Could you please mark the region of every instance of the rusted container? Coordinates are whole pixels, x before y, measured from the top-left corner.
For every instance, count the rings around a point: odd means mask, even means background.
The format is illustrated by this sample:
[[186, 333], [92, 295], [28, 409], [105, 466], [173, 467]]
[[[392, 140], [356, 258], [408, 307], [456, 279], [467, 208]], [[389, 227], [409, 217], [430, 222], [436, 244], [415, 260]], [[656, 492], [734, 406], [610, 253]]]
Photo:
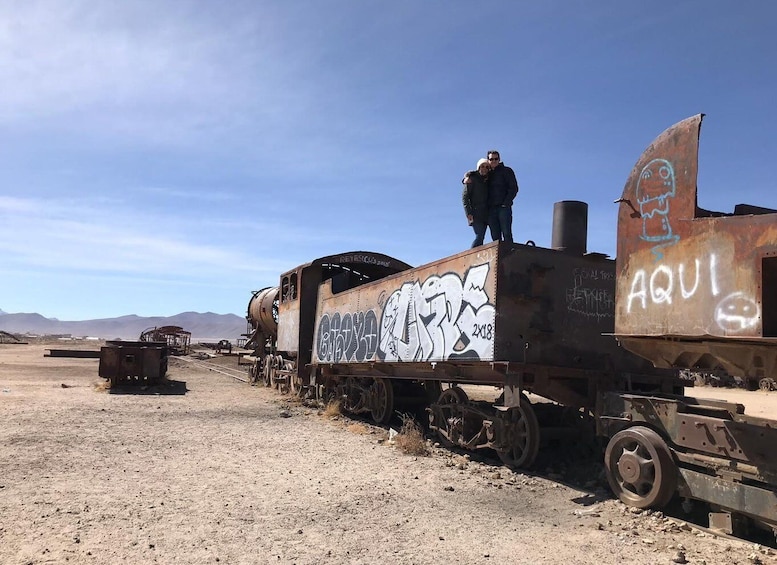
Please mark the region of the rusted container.
[[725, 368], [730, 374], [757, 379], [775, 376], [777, 357], [777, 255], [777, 210], [742, 204], [736, 205], [732, 213], [714, 212], [697, 207], [698, 144], [702, 115], [697, 115], [670, 127], [647, 148], [635, 166], [626, 184], [620, 202], [618, 225], [616, 334], [626, 347], [664, 367]]
[[124, 341], [114, 340], [116, 341], [107, 341], [105, 346], [101, 347], [98, 373], [100, 377], [109, 379], [112, 385], [123, 382], [146, 383], [157, 381], [165, 376], [167, 369], [167, 356], [168, 346], [166, 342]]
[[[328, 281], [319, 286], [312, 363], [341, 374], [380, 374], [401, 379], [433, 379], [501, 385], [511, 376], [518, 378], [522, 387], [574, 405], [593, 405], [593, 387], [613, 379], [616, 371], [625, 372], [648, 369], [649, 364], [623, 350], [612, 337], [615, 302], [615, 263], [601, 254], [578, 255], [534, 246], [495, 242], [343, 292], [337, 292]], [[580, 378], [574, 386], [563, 380], [568, 378]]]

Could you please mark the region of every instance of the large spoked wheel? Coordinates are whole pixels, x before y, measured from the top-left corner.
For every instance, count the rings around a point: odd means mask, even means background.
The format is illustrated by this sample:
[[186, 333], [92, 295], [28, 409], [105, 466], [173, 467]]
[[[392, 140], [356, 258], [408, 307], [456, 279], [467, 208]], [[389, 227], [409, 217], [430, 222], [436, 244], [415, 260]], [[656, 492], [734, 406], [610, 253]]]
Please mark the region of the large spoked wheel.
[[443, 434], [441, 429], [437, 432], [441, 444], [449, 448], [457, 445], [456, 438], [463, 434], [463, 419], [460, 414], [459, 410], [454, 407], [457, 405], [463, 405], [469, 402], [468, 397], [464, 390], [459, 387], [455, 386], [442, 391], [437, 402], [443, 415], [443, 421], [438, 424], [439, 429], [444, 427], [447, 435]]
[[283, 370], [290, 374], [287, 375], [289, 393], [293, 395], [300, 395], [302, 391], [302, 382], [299, 380], [295, 370], [295, 363], [292, 361], [284, 360], [281, 366]]
[[372, 400], [370, 412], [373, 420], [378, 424], [386, 424], [390, 421], [393, 411], [393, 388], [391, 382], [387, 379], [379, 378], [375, 378], [371, 388], [371, 392]]
[[264, 359], [263, 367], [262, 372], [263, 382], [265, 387], [271, 387], [273, 383], [273, 378], [272, 380], [273, 372], [272, 370], [273, 358], [271, 355], [266, 355]]
[[605, 452], [605, 463], [608, 480], [613, 491], [624, 504], [639, 508], [661, 508], [669, 502], [674, 494], [677, 486], [677, 469], [669, 449], [657, 433], [647, 427], [637, 426], [620, 431], [611, 438]]
[[506, 415], [507, 448], [496, 450], [500, 460], [507, 466], [517, 468], [529, 468], [534, 462], [538, 454], [540, 442], [540, 427], [535, 413], [528, 398], [521, 394], [519, 406], [510, 409]]

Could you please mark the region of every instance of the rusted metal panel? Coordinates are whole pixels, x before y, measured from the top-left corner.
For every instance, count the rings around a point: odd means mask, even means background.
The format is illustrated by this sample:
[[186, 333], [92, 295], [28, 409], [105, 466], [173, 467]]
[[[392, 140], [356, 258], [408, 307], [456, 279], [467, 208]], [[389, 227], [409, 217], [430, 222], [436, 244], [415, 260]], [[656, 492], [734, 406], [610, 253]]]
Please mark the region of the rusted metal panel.
[[540, 365], [591, 370], [605, 372], [616, 367], [622, 370], [646, 366], [631, 355], [626, 356], [610, 336], [613, 328], [615, 289], [614, 262], [599, 254], [579, 255], [533, 246], [501, 246], [499, 252], [498, 297], [496, 323], [496, 350], [498, 359]]
[[[756, 343], [774, 345], [777, 334], [777, 305], [771, 296], [776, 293], [777, 217], [774, 210], [739, 204], [733, 213], [712, 212], [698, 208], [696, 189], [699, 133], [703, 115], [697, 115], [668, 128], [646, 149], [634, 168], [624, 189], [619, 208], [617, 268], [618, 277], [615, 331], [625, 345], [662, 366], [701, 367], [727, 365], [742, 375], [765, 373], [765, 365], [774, 365], [774, 355], [754, 356], [746, 350]], [[703, 339], [710, 343], [739, 343], [736, 347], [721, 348], [715, 353], [704, 353], [682, 344]], [[656, 340], [640, 343], [635, 339], [672, 337], [672, 341]]]
[[494, 360], [494, 326], [497, 252], [494, 244], [488, 247], [472, 250], [347, 291], [335, 294], [330, 280], [319, 288], [312, 363], [419, 362], [441, 362], [455, 359]]

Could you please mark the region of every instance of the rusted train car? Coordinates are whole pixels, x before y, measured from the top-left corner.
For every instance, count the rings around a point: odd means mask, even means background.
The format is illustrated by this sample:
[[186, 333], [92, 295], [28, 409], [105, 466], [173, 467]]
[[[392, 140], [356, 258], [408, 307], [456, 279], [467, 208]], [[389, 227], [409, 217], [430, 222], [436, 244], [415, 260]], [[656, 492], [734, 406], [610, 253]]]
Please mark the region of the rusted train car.
[[[747, 379], [775, 379], [777, 356], [777, 210], [741, 204], [730, 214], [701, 209], [697, 203], [698, 142], [703, 115], [696, 115], [669, 128], [647, 148], [632, 171], [619, 202], [615, 334], [623, 346], [661, 367], [712, 370], [721, 368]], [[777, 421], [745, 416], [743, 405], [685, 398], [663, 398], [606, 393], [597, 414], [600, 433], [611, 438], [604, 458], [611, 486], [624, 502], [640, 505], [659, 505], [675, 494], [712, 503], [711, 526], [730, 533], [742, 525], [742, 515], [774, 529], [777, 525]]]
[[[559, 202], [551, 249], [519, 244], [493, 243], [415, 268], [383, 254], [356, 252], [324, 257], [283, 274], [279, 286], [255, 292], [249, 304], [250, 340], [257, 349], [253, 378], [320, 396], [340, 398], [349, 412], [370, 414], [375, 421], [385, 424], [398, 406], [412, 400], [427, 406], [429, 425], [444, 444], [470, 449], [492, 448], [507, 465], [530, 467], [544, 438], [568, 432], [582, 417], [594, 420], [597, 433], [606, 441], [605, 464], [611, 488], [629, 506], [661, 508], [677, 495], [712, 503], [711, 526], [733, 533], [743, 516], [768, 528], [777, 528], [777, 459], [774, 454], [777, 422], [746, 417], [742, 406], [683, 397], [678, 368], [725, 368], [734, 374], [773, 379], [776, 361], [773, 343], [777, 322], [770, 288], [777, 279], [777, 218], [771, 210], [739, 205], [734, 214], [713, 213], [696, 207], [696, 168], [701, 115], [677, 124], [658, 137], [639, 159], [620, 199], [617, 261], [586, 250], [585, 203]], [[488, 384], [504, 390], [497, 402], [470, 401], [460, 384]], [[529, 402], [528, 391], [552, 402]]]

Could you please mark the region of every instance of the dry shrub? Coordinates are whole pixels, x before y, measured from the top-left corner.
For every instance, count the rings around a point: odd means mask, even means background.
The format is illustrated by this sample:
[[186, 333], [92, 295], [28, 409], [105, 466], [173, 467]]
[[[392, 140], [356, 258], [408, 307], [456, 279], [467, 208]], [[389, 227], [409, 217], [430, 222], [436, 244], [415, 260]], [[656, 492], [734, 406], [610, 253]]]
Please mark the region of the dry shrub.
[[99, 382], [93, 385], [96, 392], [102, 392], [110, 390], [111, 386], [110, 385], [110, 381], [102, 381], [104, 382]]
[[347, 428], [348, 431], [352, 433], [363, 435], [371, 433], [367, 426], [361, 423], [351, 423]]
[[323, 416], [330, 419], [341, 416], [342, 414], [342, 404], [340, 399], [336, 399], [330, 401], [326, 406], [323, 412]]
[[421, 428], [410, 415], [401, 415], [403, 423], [398, 434], [394, 439], [395, 444], [404, 454], [413, 455], [425, 456], [430, 454]]

